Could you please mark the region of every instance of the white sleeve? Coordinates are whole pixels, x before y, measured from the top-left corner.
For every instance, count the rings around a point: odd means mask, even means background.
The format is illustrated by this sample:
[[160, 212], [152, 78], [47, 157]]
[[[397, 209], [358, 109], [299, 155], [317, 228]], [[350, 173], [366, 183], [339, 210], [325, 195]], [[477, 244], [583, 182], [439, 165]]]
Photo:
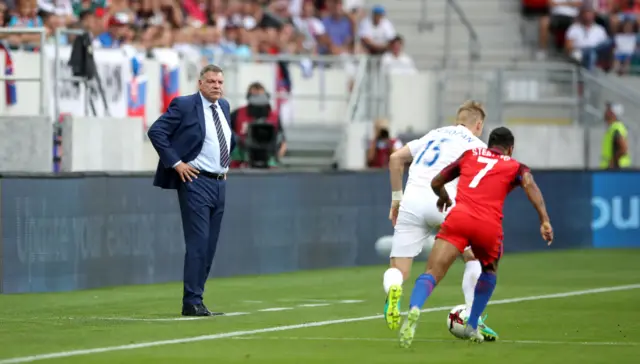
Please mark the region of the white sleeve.
[[364, 38], [371, 37], [371, 30], [372, 26], [370, 22], [371, 21], [366, 21], [369, 19], [363, 19], [360, 24], [359, 27], [358, 36], [360, 39]]
[[604, 27], [600, 26], [599, 28], [599, 32], [600, 42], [598, 43], [603, 43], [609, 40], [609, 37]]
[[573, 42], [575, 42], [578, 38], [579, 36], [578, 31], [579, 31], [577, 27], [573, 23], [568, 29], [565, 35], [565, 37]]
[[314, 18], [312, 19], [313, 23], [313, 25], [315, 32], [315, 36], [327, 34], [326, 33], [326, 29], [324, 25], [319, 19]]
[[387, 41], [391, 41], [392, 39], [396, 37], [396, 32], [395, 28], [390, 20], [386, 19], [384, 19], [388, 21], [386, 21], [383, 26], [386, 34], [385, 34], [387, 38]]

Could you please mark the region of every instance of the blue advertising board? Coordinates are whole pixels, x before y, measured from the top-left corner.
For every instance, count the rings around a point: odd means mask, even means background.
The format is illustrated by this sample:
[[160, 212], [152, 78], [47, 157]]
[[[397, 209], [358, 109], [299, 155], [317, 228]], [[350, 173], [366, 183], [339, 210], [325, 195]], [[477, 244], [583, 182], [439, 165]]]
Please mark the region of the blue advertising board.
[[640, 247], [640, 172], [597, 172], [592, 175], [592, 195], [591, 199], [592, 211], [592, 221], [591, 225], [593, 246], [597, 248], [632, 247]]
[[[0, 293], [65, 291], [119, 285], [156, 283], [181, 280], [184, 242], [176, 193], [152, 187], [151, 176], [105, 175], [22, 177], [0, 177]], [[225, 211], [218, 252], [213, 267], [212, 276], [232, 276], [246, 274], [262, 274], [334, 267], [386, 264], [388, 257], [376, 253], [375, 243], [379, 238], [393, 234], [393, 228], [387, 218], [390, 200], [388, 170], [366, 172], [234, 174], [229, 178]], [[521, 189], [514, 191], [505, 202], [504, 213], [505, 253], [561, 249], [584, 248], [640, 247], [640, 172], [534, 171], [534, 176], [544, 196], [555, 233], [555, 242], [549, 249], [540, 236], [538, 216]]]
[[[555, 240], [551, 249], [561, 249], [586, 247], [591, 247], [591, 232], [589, 228], [591, 217], [590, 197], [591, 193], [591, 174], [577, 171], [533, 171], [535, 180], [544, 196], [547, 210], [554, 230]], [[548, 248], [540, 234], [540, 224], [538, 215], [522, 189], [518, 188], [509, 195], [505, 202], [503, 223], [505, 239], [505, 252], [516, 251], [529, 251]]]

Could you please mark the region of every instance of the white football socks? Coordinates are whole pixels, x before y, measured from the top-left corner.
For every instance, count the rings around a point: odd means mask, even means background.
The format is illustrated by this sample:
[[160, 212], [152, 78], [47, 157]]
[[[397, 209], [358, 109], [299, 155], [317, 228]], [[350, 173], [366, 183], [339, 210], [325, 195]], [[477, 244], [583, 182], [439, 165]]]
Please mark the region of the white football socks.
[[465, 262], [465, 268], [463, 276], [462, 285], [463, 292], [465, 299], [465, 303], [469, 311], [472, 306], [474, 297], [474, 293], [477, 281], [482, 273], [482, 268], [480, 262], [477, 260]]
[[390, 268], [385, 271], [383, 278], [383, 286], [386, 294], [388, 293], [391, 286], [394, 285], [403, 285], [403, 277], [402, 273], [399, 269], [395, 268]]

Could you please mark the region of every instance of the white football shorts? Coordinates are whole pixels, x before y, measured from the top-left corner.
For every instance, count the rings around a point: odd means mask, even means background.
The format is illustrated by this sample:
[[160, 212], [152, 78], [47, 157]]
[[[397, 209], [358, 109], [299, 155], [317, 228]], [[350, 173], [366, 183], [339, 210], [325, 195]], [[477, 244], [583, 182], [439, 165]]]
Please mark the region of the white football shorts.
[[439, 211], [436, 204], [438, 199], [434, 194], [425, 193], [417, 204], [414, 198], [410, 199], [404, 198], [400, 207], [393, 235], [390, 258], [414, 258], [421, 254], [424, 249], [427, 256], [430, 252], [434, 244], [436, 236], [446, 216], [453, 206], [443, 213]]
[[435, 237], [439, 231], [440, 225], [444, 222], [445, 214], [438, 211], [436, 204], [438, 198], [432, 193], [425, 193], [420, 201], [416, 201], [416, 199], [406, 195], [401, 204], [395, 226], [390, 257], [414, 258], [419, 255], [425, 249], [430, 251], [435, 241]]

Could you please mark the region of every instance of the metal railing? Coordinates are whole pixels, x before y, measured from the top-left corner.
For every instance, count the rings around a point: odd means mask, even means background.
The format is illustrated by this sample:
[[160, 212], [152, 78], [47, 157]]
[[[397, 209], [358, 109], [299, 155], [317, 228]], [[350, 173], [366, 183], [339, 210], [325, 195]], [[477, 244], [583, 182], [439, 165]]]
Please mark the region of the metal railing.
[[[248, 57], [239, 57], [231, 55], [226, 55], [215, 61], [225, 69], [233, 70], [243, 63], [274, 63], [283, 62], [292, 67], [308, 67], [308, 72], [318, 73], [317, 82], [317, 92], [309, 92], [294, 95], [290, 92], [275, 92], [270, 96], [286, 100], [317, 100], [321, 106], [329, 102], [343, 102], [346, 107], [345, 116], [348, 122], [355, 121], [371, 120], [374, 118], [384, 116], [388, 109], [388, 94], [382, 91], [386, 80], [380, 65], [380, 57], [374, 57], [363, 55], [352, 55], [330, 56], [286, 54], [272, 55], [255, 54]], [[348, 92], [348, 83], [345, 78], [345, 93], [333, 94], [327, 92], [329, 80], [325, 77], [324, 70], [332, 68], [345, 69], [346, 65], [354, 69], [354, 73], [346, 72], [347, 77], [351, 77], [352, 91]], [[230, 98], [244, 98], [246, 90], [233, 87], [224, 93]], [[226, 84], [240, 85], [241, 81], [239, 72], [232, 72]], [[319, 115], [319, 122], [325, 121], [323, 115]], [[291, 86], [295, 90], [295, 84]]]
[[[581, 109], [582, 109], [581, 120], [585, 125], [596, 125], [602, 123], [606, 103], [611, 102], [623, 105], [624, 111], [622, 118], [624, 120], [625, 116], [633, 118], [640, 114], [640, 91], [615, 81], [611, 79], [606, 75], [600, 72], [592, 72], [582, 69], [580, 73]], [[629, 120], [635, 122], [632, 124], [637, 124], [636, 120]]]
[[[444, 52], [442, 66], [446, 70], [451, 60], [451, 37], [452, 15], [452, 11], [455, 12], [459, 20], [468, 31], [469, 43], [469, 63], [468, 67], [469, 71], [473, 71], [473, 65], [474, 61], [479, 60], [481, 55], [480, 50], [481, 47], [478, 35], [473, 26], [456, 0], [446, 0], [445, 13]], [[427, 0], [423, 0], [424, 4]]]
[[[60, 70], [60, 61], [61, 63], [60, 48], [61, 44], [60, 40], [63, 35], [69, 35], [80, 36], [86, 31], [78, 29], [57, 28], [55, 32], [55, 37], [56, 41], [54, 47], [54, 63], [52, 79], [54, 95], [53, 94], [54, 114], [55, 119], [60, 116], [60, 98], [58, 97], [60, 88], [60, 82], [68, 82], [81, 83], [85, 88], [84, 96], [85, 114], [89, 116], [89, 111], [92, 107], [91, 102], [91, 97], [89, 81], [86, 77], [78, 77], [72, 76], [66, 77], [62, 77]], [[105, 111], [109, 109], [105, 107]]]
[[367, 57], [361, 57], [358, 62], [356, 72], [353, 80], [351, 92], [349, 96], [345, 118], [349, 122], [360, 121], [365, 117], [364, 109], [362, 106], [367, 97], [363, 97], [366, 92], [366, 84], [365, 80], [367, 71]]
[[[451, 71], [442, 74], [439, 83], [439, 101], [435, 112], [442, 125], [448, 124], [454, 116], [457, 107], [463, 98], [472, 98], [484, 101], [489, 117], [490, 122], [502, 124], [525, 123], [545, 123], [563, 125], [569, 124], [590, 126], [602, 125], [606, 102], [617, 103], [623, 105], [625, 118], [631, 118], [640, 114], [640, 90], [625, 85], [608, 75], [598, 72], [593, 72], [571, 64], [542, 64], [499, 68], [494, 70], [481, 72]], [[472, 95], [465, 94], [469, 90], [464, 87], [472, 77], [477, 84]]]
[[[40, 77], [25, 77], [5, 75], [0, 75], [0, 80], [3, 81], [30, 82], [39, 82], [39, 88], [40, 100], [39, 109], [39, 114], [43, 115], [47, 114], [45, 101], [47, 98], [47, 94], [45, 85], [43, 81], [45, 77], [46, 67], [46, 61], [44, 56], [40, 56]], [[39, 34], [40, 36], [39, 48], [42, 49], [46, 43], [46, 28], [20, 28], [16, 27], [14, 28], [0, 28], [0, 34]]]

